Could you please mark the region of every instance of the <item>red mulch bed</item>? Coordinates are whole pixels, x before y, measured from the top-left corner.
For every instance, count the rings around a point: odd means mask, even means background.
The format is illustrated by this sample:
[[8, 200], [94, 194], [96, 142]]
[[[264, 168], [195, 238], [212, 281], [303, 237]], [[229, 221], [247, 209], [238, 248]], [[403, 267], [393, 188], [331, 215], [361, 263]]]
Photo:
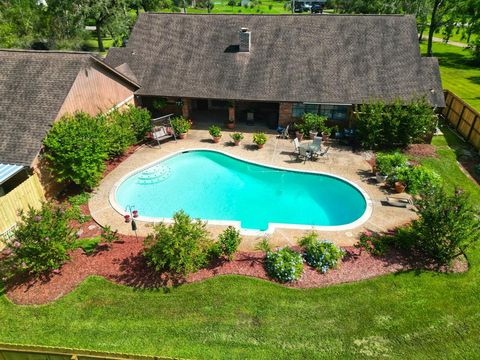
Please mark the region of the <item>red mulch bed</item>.
[[[236, 255], [234, 260], [230, 262], [220, 260], [209, 267], [201, 270], [184, 278], [174, 277], [164, 273], [160, 274], [148, 267], [142, 254], [143, 246], [143, 239], [137, 239], [133, 236], [122, 236], [120, 240], [108, 246], [100, 244], [97, 252], [91, 255], [86, 255], [81, 249], [77, 249], [71, 253], [71, 259], [60, 270], [53, 273], [48, 277], [36, 279], [16, 279], [7, 284], [7, 296], [16, 304], [43, 304], [57, 299], [72, 291], [87, 277], [91, 275], [98, 275], [116, 283], [138, 288], [156, 288], [200, 281], [218, 275], [235, 274], [255, 277], [268, 280], [269, 279], [263, 267], [262, 260], [264, 255], [260, 252], [241, 252]], [[331, 270], [326, 274], [321, 274], [306, 265], [301, 279], [295, 283], [284, 285], [289, 287], [302, 288], [322, 287], [328, 285], [362, 280], [389, 273], [417, 268], [398, 254], [393, 253], [384, 257], [376, 257], [364, 252], [359, 254], [355, 248], [346, 248], [350, 252], [343, 260], [338, 269]], [[469, 265], [465, 261], [452, 270], [456, 271], [465, 271]]]
[[435, 146], [430, 144], [410, 144], [405, 151], [406, 154], [411, 156], [424, 157], [438, 157]]
[[143, 142], [141, 143], [130, 146], [122, 156], [112, 159], [107, 161], [106, 166], [106, 168], [102, 176], [102, 178], [103, 178], [116, 168], [116, 167], [124, 161], [131, 155], [140, 147], [144, 144]]

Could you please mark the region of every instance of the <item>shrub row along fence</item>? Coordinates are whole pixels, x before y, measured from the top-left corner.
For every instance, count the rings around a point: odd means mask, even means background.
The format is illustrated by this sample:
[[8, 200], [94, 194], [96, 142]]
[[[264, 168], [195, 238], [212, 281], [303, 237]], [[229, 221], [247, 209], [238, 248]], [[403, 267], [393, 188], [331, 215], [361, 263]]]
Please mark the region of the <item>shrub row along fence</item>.
[[63, 348], [19, 345], [15, 344], [0, 344], [0, 360], [22, 360], [26, 359], [33, 360], [96, 360], [102, 359], [105, 360], [130, 360], [134, 359], [143, 360], [169, 360], [174, 359], [169, 357], [149, 356], [115, 353]]
[[34, 174], [10, 192], [0, 198], [0, 250], [2, 247], [2, 241], [4, 241], [8, 238], [10, 231], [20, 218], [18, 214], [18, 210], [27, 210], [29, 206], [36, 208], [40, 206], [42, 201], [45, 201], [45, 197], [38, 176]]
[[474, 146], [478, 150], [480, 150], [480, 112], [479, 112], [469, 105], [456, 95], [450, 91], [446, 90], [445, 95], [446, 106], [443, 110], [443, 115], [463, 138]]

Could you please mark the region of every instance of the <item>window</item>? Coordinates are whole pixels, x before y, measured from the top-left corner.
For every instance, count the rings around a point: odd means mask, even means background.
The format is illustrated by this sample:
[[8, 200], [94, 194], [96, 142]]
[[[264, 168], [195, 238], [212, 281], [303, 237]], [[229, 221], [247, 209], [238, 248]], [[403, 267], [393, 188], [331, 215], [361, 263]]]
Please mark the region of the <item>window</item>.
[[347, 120], [348, 106], [344, 105], [326, 105], [322, 104], [300, 103], [293, 104], [292, 115], [294, 117], [302, 117], [306, 113], [312, 113], [321, 115], [326, 117], [331, 120], [342, 121]]

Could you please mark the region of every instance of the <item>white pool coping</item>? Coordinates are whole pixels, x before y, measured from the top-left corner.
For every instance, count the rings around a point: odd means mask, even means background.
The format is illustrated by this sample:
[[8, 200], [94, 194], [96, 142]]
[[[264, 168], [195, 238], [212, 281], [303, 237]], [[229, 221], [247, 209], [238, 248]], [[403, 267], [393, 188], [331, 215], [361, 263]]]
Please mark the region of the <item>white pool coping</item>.
[[[218, 150], [214, 150], [207, 148], [189, 148], [185, 149], [181, 149], [158, 159], [127, 173], [115, 183], [109, 193], [109, 202], [115, 211], [123, 216], [131, 214], [123, 209], [116, 201], [116, 193], [120, 185], [128, 178], [170, 158], [186, 152], [203, 151], [216, 152], [247, 163], [278, 170], [327, 176], [335, 178], [345, 182], [359, 191], [364, 198], [366, 203], [366, 207], [362, 216], [353, 222], [348, 224], [332, 226], [325, 226], [279, 223], [269, 223], [267, 230], [247, 229], [241, 227], [241, 222], [232, 220], [212, 220], [200, 219], [209, 225], [232, 226], [239, 230], [241, 235], [250, 236], [262, 236], [271, 235], [277, 229], [313, 230], [314, 231], [344, 231], [356, 228], [364, 224], [371, 216], [373, 212], [373, 202], [365, 191], [359, 186], [353, 182], [343, 177], [324, 172], [293, 169], [265, 164], [256, 162]], [[173, 223], [173, 218], [163, 218], [139, 216], [134, 220], [149, 223]]]

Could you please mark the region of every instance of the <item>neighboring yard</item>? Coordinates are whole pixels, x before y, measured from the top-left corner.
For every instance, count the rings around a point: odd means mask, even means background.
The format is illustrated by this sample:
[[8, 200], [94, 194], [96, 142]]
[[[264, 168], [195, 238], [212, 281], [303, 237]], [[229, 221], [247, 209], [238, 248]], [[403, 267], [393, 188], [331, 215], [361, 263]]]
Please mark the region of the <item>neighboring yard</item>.
[[[443, 87], [453, 92], [476, 109], [480, 111], [480, 66], [473, 66], [471, 53], [468, 50], [455, 46], [439, 43], [433, 43], [433, 48], [434, 56], [439, 58], [440, 68], [442, 79]], [[426, 40], [420, 46], [422, 53], [426, 53]]]
[[[92, 349], [196, 358], [378, 358], [382, 357], [428, 359], [448, 356], [452, 358], [475, 358], [480, 350], [478, 336], [480, 329], [480, 248], [468, 252], [471, 269], [466, 273], [448, 275], [424, 271], [415, 271], [380, 277], [372, 280], [320, 289], [302, 290], [290, 289], [265, 281], [237, 276], [224, 276], [198, 283], [160, 290], [139, 290], [116, 285], [97, 277], [90, 278], [73, 292], [51, 304], [40, 306], [14, 306], [4, 295], [0, 299], [0, 320], [5, 326], [0, 326], [0, 342], [66, 346]], [[444, 128], [446, 136], [437, 137], [434, 141], [440, 156], [438, 160], [424, 159], [423, 163], [441, 173], [449, 183], [460, 185], [473, 194], [472, 201], [479, 203], [480, 191], [456, 166], [455, 152], [446, 145], [457, 146], [462, 144]]]

